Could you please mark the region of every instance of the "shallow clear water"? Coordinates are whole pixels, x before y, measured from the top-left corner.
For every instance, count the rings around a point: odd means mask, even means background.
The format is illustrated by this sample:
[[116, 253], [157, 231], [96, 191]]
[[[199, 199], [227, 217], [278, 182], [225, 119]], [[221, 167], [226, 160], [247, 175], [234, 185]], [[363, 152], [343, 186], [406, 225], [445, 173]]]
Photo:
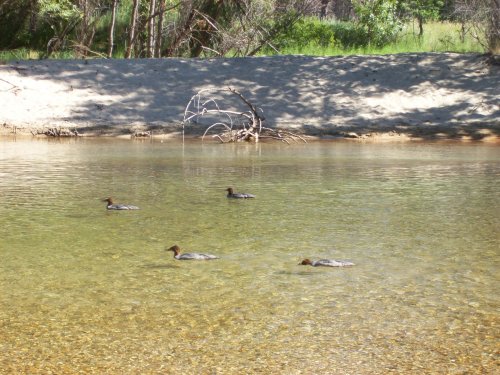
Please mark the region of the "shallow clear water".
[[[289, 146], [274, 144], [248, 145], [92, 140], [87, 139], [60, 141], [3, 139], [0, 148], [0, 373], [198, 373], [202, 374], [273, 373], [300, 374], [475, 373], [498, 372], [499, 309], [500, 147], [491, 145], [425, 144], [370, 144], [326, 142]], [[222, 259], [205, 262], [180, 262], [164, 249], [174, 244], [190, 251], [201, 251], [219, 255]], [[350, 268], [316, 268], [296, 265], [303, 257], [345, 259], [357, 264]], [[108, 212], [100, 199], [112, 195], [118, 202], [139, 205], [140, 211]], [[258, 195], [255, 200], [235, 201], [224, 198], [227, 186]]]

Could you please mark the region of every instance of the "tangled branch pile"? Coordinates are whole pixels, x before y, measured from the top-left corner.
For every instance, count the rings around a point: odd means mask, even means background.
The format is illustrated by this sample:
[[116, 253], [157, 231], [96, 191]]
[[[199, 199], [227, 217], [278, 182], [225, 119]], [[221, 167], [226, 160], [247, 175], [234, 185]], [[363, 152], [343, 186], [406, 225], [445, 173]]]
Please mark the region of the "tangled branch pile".
[[[213, 130], [217, 128], [221, 130], [212, 137], [217, 138], [223, 143], [231, 142], [250, 141], [257, 142], [261, 139], [275, 139], [287, 143], [300, 141], [307, 142], [304, 138], [297, 134], [285, 130], [275, 129], [264, 126], [265, 120], [261, 110], [248, 101], [243, 95], [233, 88], [229, 87], [225, 89], [218, 89], [214, 90], [210, 89], [201, 90], [191, 98], [185, 109], [183, 123], [183, 127], [188, 123], [200, 124], [207, 127], [203, 135], [202, 139]], [[233, 98], [237, 98], [237, 103], [232, 103], [232, 107], [226, 109], [219, 105], [218, 101], [223, 100], [230, 102], [230, 99], [227, 94]], [[242, 106], [247, 109], [242, 111], [237, 108]]]
[[45, 128], [41, 130], [34, 130], [30, 132], [34, 135], [45, 135], [49, 137], [75, 137], [80, 136], [80, 135], [76, 129], [74, 130], [67, 129], [67, 128], [56, 127], [54, 128]]

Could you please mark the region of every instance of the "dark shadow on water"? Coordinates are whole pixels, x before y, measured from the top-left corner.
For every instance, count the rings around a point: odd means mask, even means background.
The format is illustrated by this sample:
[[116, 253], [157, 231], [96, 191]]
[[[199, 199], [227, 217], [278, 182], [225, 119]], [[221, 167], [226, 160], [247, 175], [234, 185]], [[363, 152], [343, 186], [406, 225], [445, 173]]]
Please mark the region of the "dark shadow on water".
[[297, 272], [291, 271], [282, 271], [276, 272], [277, 275], [294, 276], [312, 276], [318, 273], [313, 271], [314, 270], [310, 270], [308, 271], [295, 271]]
[[84, 219], [89, 217], [89, 215], [87, 214], [81, 214], [74, 213], [70, 214], [66, 214], [65, 216], [66, 218], [77, 219]]
[[180, 268], [180, 267], [176, 265], [164, 264], [145, 264], [147, 265], [142, 265], [141, 268], [150, 269], [176, 269]]

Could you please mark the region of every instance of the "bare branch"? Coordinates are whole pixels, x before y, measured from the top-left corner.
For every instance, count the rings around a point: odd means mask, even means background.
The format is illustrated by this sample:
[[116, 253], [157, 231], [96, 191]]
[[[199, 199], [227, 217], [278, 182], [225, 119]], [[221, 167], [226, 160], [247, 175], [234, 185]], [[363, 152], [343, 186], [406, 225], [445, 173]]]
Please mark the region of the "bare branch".
[[[265, 119], [261, 114], [262, 110], [260, 110], [235, 89], [229, 87], [221, 90], [207, 89], [200, 90], [196, 95], [192, 96], [188, 103], [184, 112], [183, 127], [189, 122], [200, 123], [199, 119], [203, 117], [207, 117], [213, 121], [206, 129], [203, 134], [202, 141], [212, 129], [219, 127], [223, 127], [223, 131], [214, 135], [223, 143], [230, 142], [251, 141], [258, 142], [260, 138], [274, 139], [279, 140], [288, 144], [292, 141], [296, 142], [299, 140], [306, 142], [305, 138], [292, 132], [263, 126]], [[211, 96], [207, 98], [204, 96], [208, 94], [220, 95], [225, 93], [229, 93], [240, 100], [237, 102], [243, 104], [248, 110], [239, 111], [232, 109], [224, 109], [220, 107], [217, 100]]]

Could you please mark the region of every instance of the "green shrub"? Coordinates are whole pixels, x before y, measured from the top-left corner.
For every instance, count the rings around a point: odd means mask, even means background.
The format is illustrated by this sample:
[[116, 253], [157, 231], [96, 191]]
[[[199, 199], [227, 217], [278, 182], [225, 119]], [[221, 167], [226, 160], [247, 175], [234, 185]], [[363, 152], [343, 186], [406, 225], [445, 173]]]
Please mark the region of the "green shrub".
[[377, 0], [366, 2], [358, 0], [354, 0], [353, 3], [356, 14], [358, 16], [357, 27], [361, 29], [364, 34], [363, 39], [367, 45], [382, 47], [396, 40], [398, 34], [402, 28], [402, 22], [397, 15], [397, 0]]
[[334, 34], [330, 25], [313, 18], [305, 18], [307, 19], [302, 19], [297, 22], [291, 27], [274, 39], [273, 44], [279, 49], [294, 47], [295, 48], [302, 48], [311, 44], [317, 45], [322, 47], [326, 47], [334, 43]]
[[363, 28], [359, 27], [355, 24], [351, 22], [338, 22], [331, 25], [338, 46], [346, 49], [366, 46], [368, 43], [366, 38], [366, 34]]
[[[355, 24], [348, 22], [340, 22], [322, 21], [333, 33], [333, 42], [327, 46], [316, 43], [319, 37], [312, 41], [303, 37], [300, 43], [295, 44], [294, 40], [289, 36], [302, 35], [289, 30], [286, 46], [281, 44], [279, 54], [299, 54], [323, 56], [354, 54], [377, 54], [423, 52], [447, 52], [451, 51], [460, 53], [471, 52], [484, 52], [484, 48], [469, 34], [462, 40], [460, 36], [461, 27], [460, 23], [432, 22], [427, 23], [422, 37], [418, 37], [418, 27], [414, 22], [403, 25], [402, 31], [397, 34], [397, 38], [392, 42], [381, 47], [366, 43], [364, 31]], [[274, 50], [262, 50], [261, 55], [270, 55], [277, 54]]]

